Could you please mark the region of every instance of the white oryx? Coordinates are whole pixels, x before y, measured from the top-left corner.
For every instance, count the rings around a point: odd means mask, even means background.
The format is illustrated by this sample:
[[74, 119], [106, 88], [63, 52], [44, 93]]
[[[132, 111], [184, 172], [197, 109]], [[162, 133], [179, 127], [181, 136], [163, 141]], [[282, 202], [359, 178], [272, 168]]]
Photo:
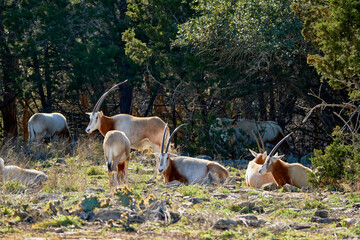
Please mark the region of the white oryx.
[[[260, 131], [261, 137], [266, 145], [267, 144], [275, 145], [279, 140], [283, 138], [284, 134], [282, 129], [276, 122], [272, 121], [259, 121], [244, 119], [237, 119], [239, 120], [224, 118], [216, 118], [216, 122], [210, 126], [209, 134], [212, 136], [216, 135], [216, 133], [220, 133], [221, 140], [224, 142], [228, 142], [233, 141], [237, 139], [242, 139], [245, 143], [257, 141], [253, 138], [252, 132]], [[233, 131], [233, 133], [230, 132]]]
[[[210, 178], [212, 179], [227, 178], [229, 177], [229, 172], [221, 165], [215, 162], [210, 161], [201, 159], [184, 156], [179, 156], [172, 154], [168, 153], [168, 151], [171, 139], [179, 128], [185, 124], [183, 124], [176, 128], [171, 135], [169, 140], [165, 140], [166, 133], [168, 128], [167, 123], [163, 131], [163, 139], [161, 147], [161, 152], [159, 155], [160, 161], [159, 172], [163, 174], [164, 180], [165, 183], [170, 182], [175, 180], [179, 181], [183, 183], [189, 183], [189, 184]], [[166, 147], [164, 152], [164, 143], [167, 142]]]
[[[115, 130], [111, 130], [106, 133], [103, 144], [104, 156], [107, 163], [109, 180], [110, 187], [115, 186], [121, 183], [127, 184], [128, 166], [130, 158], [130, 141], [122, 131]], [[116, 172], [116, 174], [113, 173]]]
[[37, 142], [49, 136], [53, 140], [55, 136], [64, 137], [70, 138], [70, 133], [66, 119], [61, 113], [36, 113], [29, 119], [28, 124], [28, 128], [30, 136], [29, 143], [35, 140]]
[[[132, 148], [141, 150], [150, 147], [152, 148], [154, 153], [156, 152], [160, 152], [160, 148], [162, 140], [162, 135], [165, 124], [163, 120], [158, 117], [136, 117], [126, 114], [118, 114], [114, 116], [110, 117], [104, 115], [102, 111], [99, 111], [101, 105], [107, 95], [117, 87], [124, 83], [128, 81], [126, 81], [116, 84], [102, 95], [95, 105], [92, 113], [86, 113], [90, 116], [90, 120], [86, 130], [87, 133], [90, 133], [98, 129], [104, 137], [108, 131], [113, 130], [119, 130], [125, 133], [130, 142]], [[155, 179], [158, 171], [159, 162], [156, 158], [156, 166], [153, 175], [150, 180]], [[169, 139], [169, 133], [166, 138]]]
[[291, 135], [291, 133], [286, 136], [275, 146], [267, 157], [263, 165], [258, 172], [261, 174], [266, 174], [271, 172], [278, 186], [284, 186], [285, 184], [289, 184], [299, 188], [309, 188], [309, 185], [307, 181], [308, 177], [307, 178], [307, 173], [312, 171], [311, 169], [304, 166], [298, 163], [294, 163], [290, 164], [283, 161], [280, 159], [285, 155], [278, 155], [277, 152], [274, 156], [274, 153], [279, 146], [285, 139]]
[[246, 182], [246, 185], [249, 186], [256, 188], [260, 188], [262, 185], [273, 182], [276, 183], [276, 182], [272, 174], [273, 173], [260, 174], [259, 171], [262, 166], [264, 163], [267, 156], [267, 152], [265, 150], [264, 142], [263, 142], [259, 132], [258, 132], [262, 145], [262, 149], [254, 133], [252, 131], [255, 140], [256, 140], [258, 147], [258, 149], [260, 153], [256, 153], [256, 152], [249, 149], [254, 158], [253, 160], [248, 163], [248, 166], [246, 172], [245, 178]]
[[5, 185], [6, 182], [13, 181], [18, 181], [23, 184], [29, 187], [40, 187], [48, 178], [46, 174], [40, 171], [39, 171], [32, 169], [26, 169], [18, 167], [19, 166], [11, 165], [6, 166], [4, 165], [4, 161], [1, 157], [0, 160], [0, 172], [2, 176], [2, 180]]

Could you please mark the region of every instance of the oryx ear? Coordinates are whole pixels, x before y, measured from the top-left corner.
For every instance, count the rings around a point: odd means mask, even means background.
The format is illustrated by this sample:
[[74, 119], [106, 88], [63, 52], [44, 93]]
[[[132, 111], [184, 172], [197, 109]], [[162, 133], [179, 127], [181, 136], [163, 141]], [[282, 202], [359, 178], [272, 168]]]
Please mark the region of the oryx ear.
[[254, 151], [250, 149], [249, 150], [254, 157], [257, 157], [258, 154]]
[[170, 153], [167, 155], [170, 157], [177, 157], [178, 155]]
[[161, 156], [160, 155], [161, 153], [156, 152], [151, 154], [155, 155], [155, 157]]
[[86, 112], [86, 114], [90, 116], [92, 113], [93, 112]]

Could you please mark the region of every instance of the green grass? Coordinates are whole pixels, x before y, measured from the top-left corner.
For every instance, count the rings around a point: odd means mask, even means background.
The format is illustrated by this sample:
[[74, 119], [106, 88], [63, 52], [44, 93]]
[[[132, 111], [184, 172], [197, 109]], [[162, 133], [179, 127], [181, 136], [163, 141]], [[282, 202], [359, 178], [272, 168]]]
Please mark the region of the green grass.
[[55, 218], [55, 219], [44, 221], [40, 223], [33, 225], [33, 228], [38, 229], [44, 229], [50, 227], [60, 227], [62, 226], [67, 227], [72, 225], [75, 226], [81, 226], [82, 224], [82, 223], [78, 217], [68, 216], [61, 215], [61, 216]]

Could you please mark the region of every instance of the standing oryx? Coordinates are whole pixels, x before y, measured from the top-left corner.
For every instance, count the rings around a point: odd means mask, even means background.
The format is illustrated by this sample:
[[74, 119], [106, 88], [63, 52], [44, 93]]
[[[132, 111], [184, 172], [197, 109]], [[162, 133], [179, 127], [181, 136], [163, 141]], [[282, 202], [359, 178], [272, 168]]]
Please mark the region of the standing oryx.
[[[163, 139], [161, 147], [159, 171], [163, 174], [165, 183], [175, 180], [179, 181], [183, 183], [188, 183], [190, 184], [198, 181], [204, 180], [209, 177], [213, 179], [225, 178], [229, 178], [229, 172], [221, 165], [215, 162], [201, 159], [183, 156], [178, 156], [168, 153], [168, 151], [171, 139], [179, 128], [185, 124], [183, 124], [176, 128], [171, 135], [169, 140], [165, 140], [166, 133], [168, 129], [167, 123], [163, 131]], [[167, 144], [164, 153], [164, 143], [167, 142]]]
[[70, 139], [70, 133], [66, 119], [61, 113], [36, 113], [29, 119], [28, 123], [29, 135], [30, 133], [29, 143], [34, 140], [38, 142], [44, 138], [48, 137], [54, 139], [55, 136], [61, 136], [66, 137]]
[[[128, 166], [130, 158], [130, 142], [126, 136], [122, 131], [115, 130], [111, 130], [106, 133], [103, 144], [104, 156], [107, 163], [110, 187], [115, 186], [121, 183], [127, 184]], [[116, 179], [114, 176], [114, 171], [116, 176]]]
[[[111, 130], [119, 130], [125, 133], [130, 142], [132, 148], [141, 150], [150, 147], [152, 147], [154, 153], [156, 152], [160, 152], [160, 146], [161, 146], [163, 130], [165, 125], [164, 121], [157, 117], [136, 117], [126, 114], [118, 114], [114, 116], [110, 117], [104, 115], [102, 111], [99, 111], [101, 105], [106, 96], [118, 86], [126, 82], [126, 81], [119, 83], [115, 85], [103, 94], [95, 105], [92, 113], [88, 113], [90, 120], [86, 130], [87, 133], [90, 133], [98, 129], [104, 137], [106, 133]], [[153, 175], [150, 180], [155, 179], [158, 171], [159, 162], [156, 158], [156, 166]], [[166, 138], [169, 139], [169, 133]]]

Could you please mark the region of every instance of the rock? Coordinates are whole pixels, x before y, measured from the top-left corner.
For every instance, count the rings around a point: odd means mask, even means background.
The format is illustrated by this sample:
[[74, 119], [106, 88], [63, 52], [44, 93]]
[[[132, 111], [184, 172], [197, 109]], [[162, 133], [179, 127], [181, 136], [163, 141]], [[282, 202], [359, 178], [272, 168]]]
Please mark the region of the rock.
[[37, 197], [40, 202], [46, 202], [50, 200], [63, 200], [63, 196], [61, 195], [59, 195], [51, 193], [38, 193]]
[[282, 188], [285, 192], [298, 192], [299, 189], [298, 188], [294, 186], [289, 184], [285, 184]]
[[234, 228], [237, 226], [237, 222], [235, 220], [229, 219], [220, 219], [216, 221], [215, 221], [212, 226], [212, 228], [216, 229], [225, 230], [229, 229]]
[[132, 213], [133, 212], [129, 209], [125, 208], [121, 208], [117, 207], [115, 208], [109, 207], [111, 208], [98, 208], [94, 210], [94, 216], [90, 218], [92, 219], [90, 220], [95, 220], [99, 219], [103, 221], [107, 221], [111, 219], [114, 220], [118, 220], [123, 218], [128, 214]]
[[290, 228], [289, 224], [282, 222], [275, 222], [269, 226], [272, 230], [273, 231], [277, 233], [279, 233], [284, 231], [290, 229]]
[[310, 159], [310, 158], [314, 156], [314, 154], [312, 153], [305, 155], [300, 158], [300, 163], [305, 166], [310, 167], [311, 167], [312, 163]]
[[358, 222], [359, 224], [359, 220], [354, 218], [347, 218], [343, 220], [343, 224], [344, 223], [346, 227], [350, 227], [357, 224]]
[[193, 204], [197, 204], [205, 201], [207, 202], [211, 200], [207, 198], [192, 198], [188, 200]]
[[326, 210], [316, 210], [315, 215], [316, 216], [322, 218], [328, 218], [329, 212]]
[[252, 220], [243, 218], [239, 218], [236, 220], [238, 225], [240, 225], [248, 227], [252, 227], [256, 228], [260, 227], [266, 223], [266, 221], [262, 219]]
[[175, 188], [183, 184], [184, 183], [179, 182], [181, 181], [173, 180], [175, 181], [172, 181], [166, 184], [168, 186], [166, 187]]
[[243, 213], [248, 213], [252, 211], [255, 206], [255, 203], [253, 202], [247, 201], [243, 201], [241, 202], [236, 206], [240, 209], [242, 209], [238, 212]]
[[299, 230], [308, 229], [312, 227], [312, 225], [305, 223], [292, 223], [294, 224], [290, 224], [290, 227], [296, 230]]
[[266, 191], [273, 191], [277, 189], [278, 189], [278, 187], [276, 183], [272, 182], [273, 183], [267, 183], [262, 185], [261, 188], [262, 189]]
[[171, 216], [170, 212], [167, 207], [166, 201], [160, 200], [158, 200], [154, 202], [145, 210], [143, 212], [141, 215], [142, 216], [148, 221], [150, 221], [152, 222], [160, 220], [165, 221], [165, 223], [170, 223], [171, 221]]
[[255, 215], [251, 214], [243, 214], [237, 217], [242, 218], [248, 220], [258, 220], [258, 219]]
[[336, 223], [340, 221], [340, 219], [336, 218], [321, 218], [314, 216], [311, 218], [311, 222], [314, 222], [327, 224]]
[[262, 206], [255, 206], [251, 209], [254, 211], [260, 213], [264, 213], [264, 210]]
[[229, 197], [229, 195], [224, 193], [219, 193], [221, 194], [214, 194], [213, 197], [219, 199], [224, 199]]
[[66, 160], [65, 162], [64, 158], [58, 158], [56, 162], [54, 163], [57, 164], [66, 164]]
[[85, 188], [84, 192], [87, 193], [93, 194], [105, 192], [106, 191], [102, 188], [98, 187], [90, 187], [86, 189]]
[[213, 159], [209, 156], [205, 155], [199, 155], [194, 158], [196, 158], [208, 160], [212, 160]]

